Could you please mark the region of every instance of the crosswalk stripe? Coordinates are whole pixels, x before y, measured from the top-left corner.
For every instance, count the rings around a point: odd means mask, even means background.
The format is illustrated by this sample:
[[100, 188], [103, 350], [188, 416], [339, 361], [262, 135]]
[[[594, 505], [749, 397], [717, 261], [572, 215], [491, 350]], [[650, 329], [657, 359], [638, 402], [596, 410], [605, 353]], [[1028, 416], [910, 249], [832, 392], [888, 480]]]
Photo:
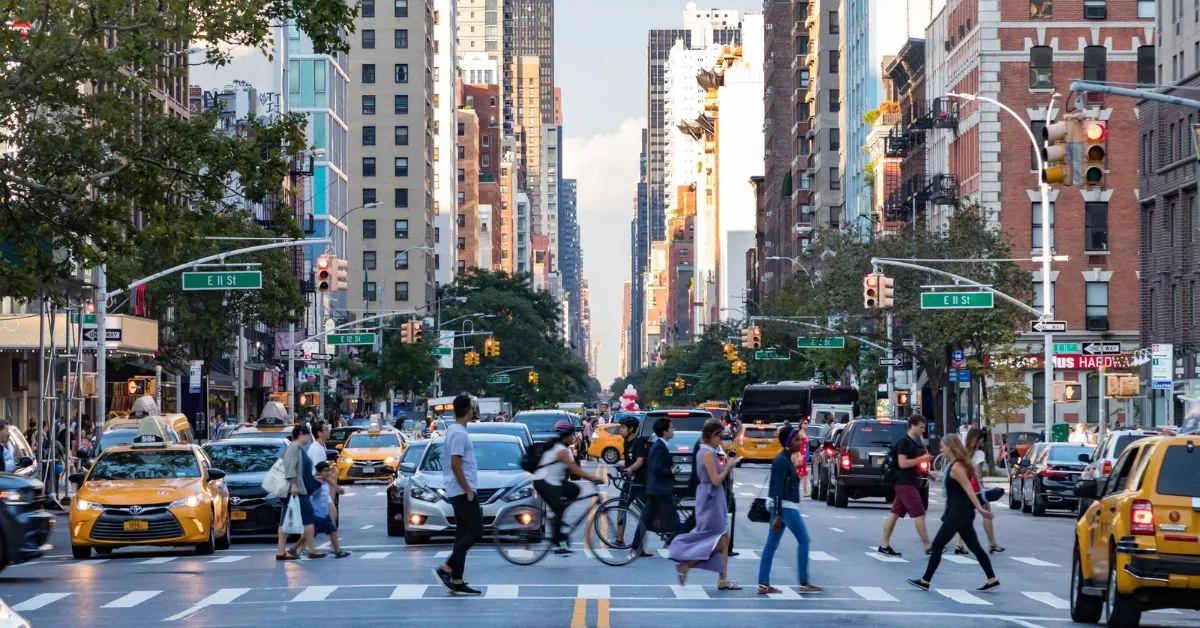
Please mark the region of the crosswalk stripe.
[[967, 556], [957, 555], [946, 555], [942, 557], [946, 560], [959, 564], [976, 564], [977, 562], [975, 559]]
[[386, 491], [379, 491], [374, 494], [375, 497], [385, 497], [386, 495]]
[[610, 589], [609, 585], [578, 585], [576, 597], [586, 599], [603, 599], [611, 597]]
[[191, 607], [181, 612], [167, 618], [163, 621], [176, 621], [187, 618], [205, 608], [211, 606], [229, 604], [252, 589], [247, 588], [223, 588], [196, 603]]
[[1159, 609], [1146, 612], [1149, 612], [1167, 614], [1181, 614], [1181, 611], [1177, 609], [1173, 609], [1167, 608], [1169, 609]]
[[700, 585], [671, 585], [671, 588], [676, 598], [683, 599], [708, 599], [709, 595]]
[[90, 559], [83, 561], [79, 561], [69, 564], [80, 565], [96, 565], [101, 564], [107, 562], [112, 559]]
[[1048, 605], [1056, 609], [1062, 610], [1070, 607], [1069, 601], [1047, 592], [1022, 592], [1023, 595], [1031, 599]]
[[453, 552], [450, 550], [443, 550], [435, 553], [434, 557], [441, 559], [449, 558]]
[[610, 550], [603, 548], [593, 550], [585, 547], [583, 550], [584, 554], [587, 558], [594, 558], [598, 557], [606, 559], [611, 558], [612, 554]]
[[367, 560], [380, 559], [384, 559], [388, 557], [391, 552], [369, 552], [362, 554], [361, 559]]
[[787, 586], [780, 587], [776, 587], [780, 589], [780, 593], [767, 594], [768, 598], [773, 599], [792, 600], [801, 599], [799, 593], [792, 588]]
[[904, 563], [908, 562], [907, 560], [901, 557], [883, 555], [875, 551], [869, 551], [865, 554], [881, 562]]
[[419, 599], [423, 597], [427, 589], [427, 585], [407, 584], [395, 586], [389, 598], [393, 600], [408, 599]]
[[319, 585], [309, 586], [304, 589], [291, 600], [293, 602], [316, 602], [323, 601], [336, 590], [337, 586]]
[[832, 531], [839, 533], [844, 533], [844, 530], [840, 528], [834, 527], [833, 527], [828, 528]]
[[176, 556], [166, 556], [164, 557], [156, 557], [141, 561], [137, 564], [149, 565], [162, 564], [174, 561], [180, 557]]
[[739, 560], [758, 560], [759, 558], [758, 552], [753, 550], [738, 550], [738, 555], [732, 558]]
[[67, 593], [45, 593], [37, 595], [13, 606], [12, 609], [17, 612], [37, 610], [52, 603], [67, 597], [72, 593]]
[[146, 590], [142, 591], [133, 591], [102, 606], [102, 608], [129, 608], [134, 607], [162, 593], [160, 590]]
[[657, 550], [657, 554], [661, 557], [665, 558], [669, 558], [669, 549], [665, 548], [660, 548]]
[[350, 491], [343, 493], [342, 497], [352, 497], [356, 495], [358, 493]]
[[825, 552], [821, 551], [810, 551], [809, 556], [810, 561], [838, 561], [837, 558]]
[[1032, 566], [1043, 567], [1058, 567], [1061, 565], [1031, 557], [1023, 557], [1013, 556], [1012, 559]]
[[973, 605], [992, 605], [991, 603], [976, 596], [962, 589], [945, 589], [937, 588], [936, 592], [951, 600], [962, 604]]
[[899, 601], [894, 597], [879, 587], [861, 586], [851, 586], [850, 589], [864, 600], [871, 601]]
[[513, 599], [519, 597], [519, 585], [487, 585], [486, 590], [485, 597], [496, 599]]
[[213, 559], [207, 562], [214, 563], [231, 563], [238, 562], [245, 559], [250, 557], [246, 555], [232, 555], [230, 556], [224, 556]]

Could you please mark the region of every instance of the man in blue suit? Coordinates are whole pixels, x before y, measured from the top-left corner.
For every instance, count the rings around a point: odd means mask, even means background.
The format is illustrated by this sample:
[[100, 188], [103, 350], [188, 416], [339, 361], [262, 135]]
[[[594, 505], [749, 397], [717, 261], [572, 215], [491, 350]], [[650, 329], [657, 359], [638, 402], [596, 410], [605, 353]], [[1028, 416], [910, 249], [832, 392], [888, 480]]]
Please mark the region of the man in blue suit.
[[[649, 530], [670, 533], [666, 544], [669, 546], [669, 539], [679, 533], [679, 522], [673, 498], [675, 470], [667, 443], [675, 435], [670, 419], [660, 417], [652, 427], [658, 438], [651, 446], [647, 462], [647, 479], [645, 491], [647, 506], [643, 516], [643, 523]], [[666, 526], [658, 525], [662, 517], [668, 517]]]

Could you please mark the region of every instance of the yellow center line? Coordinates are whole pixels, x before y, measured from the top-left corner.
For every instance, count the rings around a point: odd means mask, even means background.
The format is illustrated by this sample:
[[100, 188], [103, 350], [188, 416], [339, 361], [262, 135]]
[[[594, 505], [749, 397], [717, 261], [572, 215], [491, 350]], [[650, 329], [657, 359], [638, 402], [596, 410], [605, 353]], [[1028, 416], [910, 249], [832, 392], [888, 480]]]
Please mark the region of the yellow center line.
[[571, 628], [587, 628], [586, 616], [587, 614], [587, 600], [584, 598], [576, 598], [573, 610], [571, 624]]
[[607, 598], [597, 599], [597, 628], [610, 628], [610, 600]]

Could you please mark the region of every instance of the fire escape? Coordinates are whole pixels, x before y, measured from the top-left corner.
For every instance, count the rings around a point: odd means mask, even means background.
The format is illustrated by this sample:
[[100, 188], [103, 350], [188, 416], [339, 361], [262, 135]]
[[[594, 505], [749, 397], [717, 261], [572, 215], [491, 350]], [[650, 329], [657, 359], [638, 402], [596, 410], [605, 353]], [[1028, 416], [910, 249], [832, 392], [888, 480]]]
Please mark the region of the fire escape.
[[[947, 98], [937, 98], [931, 101], [916, 101], [910, 109], [903, 112], [901, 124], [890, 131], [885, 144], [885, 156], [893, 158], [903, 158], [923, 148], [926, 141], [926, 133], [939, 129], [946, 129], [956, 132], [959, 120], [959, 110], [958, 103]], [[959, 199], [959, 183], [956, 176], [948, 173], [921, 173], [911, 175], [904, 180], [899, 188], [887, 197], [884, 203], [884, 218], [889, 221], [915, 221], [923, 209], [929, 205], [956, 205]]]

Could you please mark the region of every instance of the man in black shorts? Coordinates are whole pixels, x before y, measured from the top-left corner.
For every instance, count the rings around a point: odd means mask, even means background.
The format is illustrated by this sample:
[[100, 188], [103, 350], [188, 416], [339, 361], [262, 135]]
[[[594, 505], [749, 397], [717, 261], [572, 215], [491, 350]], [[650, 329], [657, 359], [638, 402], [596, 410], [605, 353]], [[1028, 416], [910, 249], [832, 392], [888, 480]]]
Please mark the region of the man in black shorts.
[[925, 523], [925, 510], [918, 487], [919, 479], [918, 467], [923, 462], [928, 462], [931, 458], [924, 445], [922, 439], [926, 425], [926, 419], [919, 415], [913, 415], [908, 420], [908, 431], [896, 446], [896, 474], [895, 495], [892, 508], [884, 523], [882, 540], [877, 551], [881, 554], [898, 557], [902, 555], [891, 547], [890, 539], [897, 520], [907, 515], [914, 520], [916, 529], [927, 554], [931, 546]]

